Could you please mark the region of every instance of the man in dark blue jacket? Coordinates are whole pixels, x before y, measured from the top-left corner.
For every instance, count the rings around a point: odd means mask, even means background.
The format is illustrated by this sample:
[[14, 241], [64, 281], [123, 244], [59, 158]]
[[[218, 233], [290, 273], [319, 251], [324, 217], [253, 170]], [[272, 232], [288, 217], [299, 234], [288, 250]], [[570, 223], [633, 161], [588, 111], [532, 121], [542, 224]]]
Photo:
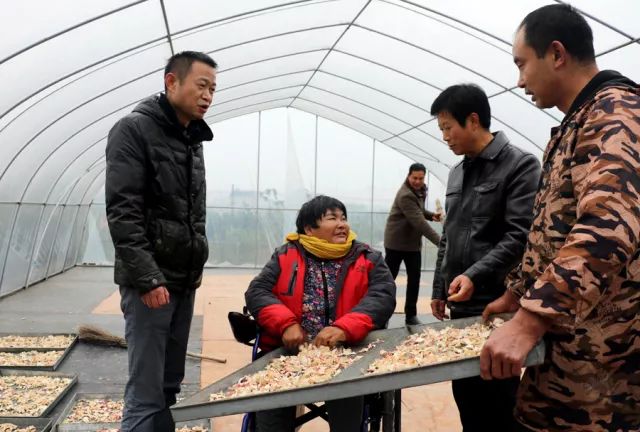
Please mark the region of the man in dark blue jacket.
[[171, 56], [165, 69], [165, 93], [144, 100], [129, 114], [116, 123], [109, 134], [106, 152], [106, 211], [116, 256], [114, 274], [115, 282], [120, 286], [121, 304], [125, 320], [125, 336], [128, 344], [129, 378], [125, 391], [125, 403], [121, 431], [126, 432], [174, 432], [175, 427], [169, 408], [176, 400], [184, 374], [187, 345], [194, 304], [195, 290], [201, 283], [203, 268], [208, 256], [208, 246], [205, 234], [206, 200], [205, 169], [201, 141], [211, 141], [213, 135], [203, 118], [212, 101], [216, 83], [216, 64], [207, 54], [187, 51]]
[[[540, 175], [540, 164], [536, 157], [510, 144], [505, 133], [490, 133], [491, 114], [487, 95], [476, 85], [455, 85], [444, 90], [432, 104], [431, 114], [436, 116], [444, 139], [455, 154], [464, 155], [464, 159], [451, 169], [446, 190], [446, 217], [438, 252], [431, 305], [434, 317], [444, 319], [447, 300], [453, 319], [480, 315], [486, 305], [502, 295], [505, 290], [505, 277], [518, 263], [522, 256], [532, 217], [533, 202]], [[513, 411], [519, 377], [506, 380], [484, 381], [479, 376], [452, 381], [452, 388], [465, 432], [494, 430], [511, 431], [514, 427]]]

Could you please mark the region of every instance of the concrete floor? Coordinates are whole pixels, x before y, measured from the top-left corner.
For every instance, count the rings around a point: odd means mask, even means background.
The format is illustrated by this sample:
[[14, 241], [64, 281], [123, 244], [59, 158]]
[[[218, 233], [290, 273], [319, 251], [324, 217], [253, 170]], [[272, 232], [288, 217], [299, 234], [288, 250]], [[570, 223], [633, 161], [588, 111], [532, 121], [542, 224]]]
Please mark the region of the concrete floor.
[[[119, 294], [112, 280], [112, 268], [79, 267], [0, 300], [0, 332], [75, 332], [79, 324], [93, 324], [120, 336], [124, 334], [124, 323], [119, 306]], [[202, 287], [198, 290], [189, 346], [189, 350], [227, 359], [226, 364], [188, 359], [183, 395], [188, 395], [224, 377], [249, 363], [251, 349], [234, 341], [226, 316], [228, 311], [243, 309], [245, 288], [258, 270], [246, 269], [206, 269]], [[79, 382], [74, 391], [102, 393], [122, 393], [126, 379], [126, 350], [78, 344], [58, 370], [78, 374]], [[402, 390], [402, 417], [403, 431], [457, 432], [461, 429], [449, 382]], [[432, 273], [426, 271], [422, 277], [420, 299], [418, 305], [420, 317], [425, 323], [434, 320], [428, 313]], [[396, 312], [390, 322], [390, 327], [402, 326], [404, 317], [401, 313], [404, 302], [406, 278], [401, 274], [397, 279], [398, 287]], [[213, 431], [240, 431], [241, 415], [215, 418]], [[329, 431], [325, 421], [317, 419], [301, 427], [302, 432]], [[69, 396], [56, 407], [53, 416], [58, 416]]]

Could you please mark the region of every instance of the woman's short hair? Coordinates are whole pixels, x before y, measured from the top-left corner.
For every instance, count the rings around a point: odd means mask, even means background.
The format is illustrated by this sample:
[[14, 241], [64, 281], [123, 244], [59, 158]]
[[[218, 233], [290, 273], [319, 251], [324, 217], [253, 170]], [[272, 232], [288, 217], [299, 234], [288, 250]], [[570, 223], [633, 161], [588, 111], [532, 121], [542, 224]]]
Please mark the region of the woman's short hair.
[[345, 217], [347, 217], [347, 211], [345, 205], [339, 200], [335, 198], [323, 195], [319, 195], [303, 204], [298, 213], [296, 221], [296, 226], [298, 234], [305, 234], [305, 226], [310, 226], [313, 228], [318, 228], [318, 224], [317, 221], [321, 219], [328, 210], [333, 210], [338, 209], [342, 211]]

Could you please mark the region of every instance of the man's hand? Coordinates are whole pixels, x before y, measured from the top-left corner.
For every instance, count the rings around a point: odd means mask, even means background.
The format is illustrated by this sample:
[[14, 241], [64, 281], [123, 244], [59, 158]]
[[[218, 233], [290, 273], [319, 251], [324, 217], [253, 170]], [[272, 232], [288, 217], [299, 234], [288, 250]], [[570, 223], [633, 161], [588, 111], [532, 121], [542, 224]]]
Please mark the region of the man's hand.
[[156, 309], [164, 306], [170, 303], [170, 294], [165, 286], [159, 286], [144, 294], [141, 297], [142, 302], [148, 307], [152, 309]]
[[485, 322], [489, 319], [489, 316], [493, 314], [508, 313], [514, 312], [518, 310], [520, 306], [518, 299], [511, 291], [507, 289], [502, 296], [487, 305], [482, 313], [482, 317]]
[[342, 329], [333, 326], [329, 326], [322, 329], [318, 334], [313, 341], [315, 346], [320, 346], [324, 345], [333, 348], [340, 342], [346, 341], [346, 334]]
[[450, 284], [448, 292], [449, 296], [447, 300], [454, 302], [459, 302], [466, 301], [470, 299], [474, 291], [474, 285], [470, 278], [464, 275], [459, 275]]
[[300, 324], [296, 323], [286, 328], [282, 336], [282, 340], [283, 344], [287, 349], [291, 350], [296, 348], [304, 342], [305, 338], [304, 331]]
[[431, 308], [433, 316], [437, 319], [441, 321], [445, 318], [449, 318], [449, 316], [445, 314], [446, 308], [446, 302], [443, 300], [436, 299], [432, 299], [431, 304]]
[[481, 377], [486, 380], [494, 378], [501, 379], [519, 376], [525, 360], [528, 354], [549, 327], [548, 322], [538, 315], [521, 308], [512, 319], [506, 322], [500, 327], [494, 330], [483, 347], [480, 357], [480, 363]]
[[443, 218], [443, 214], [440, 212], [435, 212], [432, 217], [432, 221], [437, 222], [441, 222]]

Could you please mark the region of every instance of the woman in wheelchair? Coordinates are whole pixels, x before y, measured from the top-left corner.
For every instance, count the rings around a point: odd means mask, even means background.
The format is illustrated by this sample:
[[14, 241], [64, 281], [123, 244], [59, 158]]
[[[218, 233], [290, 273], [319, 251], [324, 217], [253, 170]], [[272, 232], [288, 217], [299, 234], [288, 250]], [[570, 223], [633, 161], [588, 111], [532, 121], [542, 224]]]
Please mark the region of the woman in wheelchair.
[[[246, 304], [261, 329], [260, 348], [268, 351], [284, 345], [288, 349], [294, 349], [305, 342], [333, 347], [340, 343], [357, 344], [372, 330], [384, 327], [395, 309], [395, 283], [381, 253], [356, 240], [356, 234], [350, 230], [345, 205], [337, 199], [325, 196], [317, 196], [302, 206], [296, 220], [297, 232], [287, 235], [285, 244], [278, 248], [260, 273], [250, 284], [245, 294]], [[326, 402], [331, 432], [359, 432], [363, 414], [363, 396]], [[294, 432], [295, 406], [256, 413], [256, 432]]]

